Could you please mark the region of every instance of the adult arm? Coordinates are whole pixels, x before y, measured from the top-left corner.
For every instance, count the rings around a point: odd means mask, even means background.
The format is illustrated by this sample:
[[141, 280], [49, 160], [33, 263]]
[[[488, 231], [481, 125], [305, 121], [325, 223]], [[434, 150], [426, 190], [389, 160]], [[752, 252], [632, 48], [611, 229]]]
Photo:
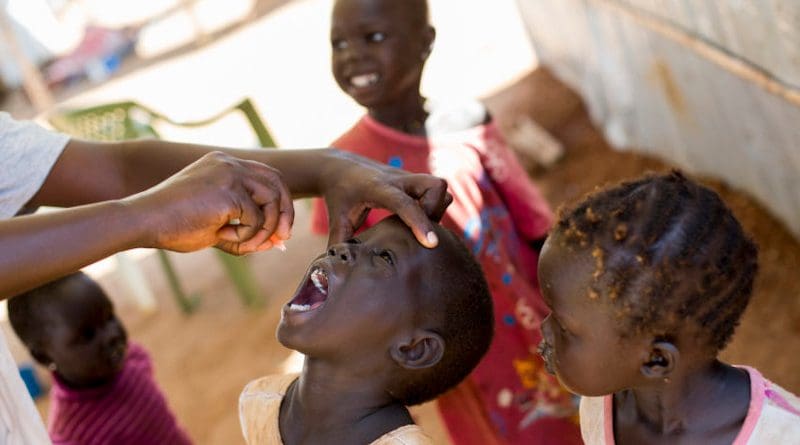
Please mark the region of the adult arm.
[[[273, 215], [273, 225], [279, 214], [292, 213], [291, 199], [277, 172], [261, 163], [236, 159], [222, 153], [210, 153], [156, 186], [127, 198], [110, 200], [42, 214], [23, 216], [0, 222], [0, 298], [8, 297], [58, 277], [117, 252], [136, 247], [154, 247], [186, 252], [215, 245], [233, 253], [245, 253], [263, 249], [269, 236], [265, 229], [269, 215]], [[243, 224], [235, 227], [227, 224], [232, 219], [239, 219]]]
[[322, 196], [327, 202], [332, 219], [330, 240], [334, 243], [349, 238], [362, 221], [370, 208], [385, 208], [399, 215], [411, 228], [418, 240], [427, 247], [433, 247], [436, 242], [429, 215], [436, 217], [441, 216], [450, 201], [444, 180], [427, 175], [414, 175], [372, 161], [356, 155], [333, 149], [299, 150], [234, 149], [151, 140], [109, 144], [72, 140], [67, 146], [42, 187], [31, 203], [35, 205], [70, 206], [124, 197], [151, 187], [207, 153], [216, 150], [238, 158], [252, 160], [269, 165], [280, 172], [293, 197]]
[[[99, 144], [72, 140], [57, 161], [44, 183], [28, 204], [72, 207], [52, 213], [20, 217], [0, 222], [0, 298], [8, 297], [58, 277], [117, 252], [136, 247], [155, 247], [180, 251], [189, 251], [215, 245], [229, 252], [241, 254], [269, 248], [273, 230], [281, 240], [288, 238], [293, 216], [292, 205], [282, 177], [295, 197], [317, 194], [325, 195], [333, 214], [339, 216], [332, 227], [331, 240], [342, 240], [350, 237], [371, 207], [387, 207], [402, 216], [423, 244], [433, 248], [436, 241], [428, 215], [438, 218], [450, 202], [444, 181], [427, 175], [413, 175], [335, 150], [286, 151], [256, 150], [228, 150], [213, 152], [210, 147], [155, 141], [114, 144]], [[232, 227], [226, 224], [233, 219], [241, 220], [241, 226]], [[264, 162], [284, 170], [283, 176]], [[176, 171], [168, 180], [158, 183]]]

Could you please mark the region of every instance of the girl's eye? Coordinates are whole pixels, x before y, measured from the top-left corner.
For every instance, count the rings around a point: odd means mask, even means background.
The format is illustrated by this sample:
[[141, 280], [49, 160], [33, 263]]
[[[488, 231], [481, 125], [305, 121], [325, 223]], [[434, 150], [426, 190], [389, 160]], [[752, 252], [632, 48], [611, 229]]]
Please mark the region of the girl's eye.
[[346, 41], [342, 39], [333, 39], [331, 43], [333, 49], [336, 50], [341, 50], [345, 49], [349, 46], [348, 45]]
[[95, 328], [91, 327], [88, 327], [81, 330], [81, 339], [85, 341], [88, 341], [92, 339], [95, 335]]
[[381, 32], [372, 32], [367, 35], [367, 41], [371, 43], [378, 43], [383, 42], [386, 38], [386, 34], [385, 34]]
[[394, 265], [394, 260], [392, 255], [389, 251], [385, 250], [384, 250], [379, 253], [380, 258], [390, 265]]

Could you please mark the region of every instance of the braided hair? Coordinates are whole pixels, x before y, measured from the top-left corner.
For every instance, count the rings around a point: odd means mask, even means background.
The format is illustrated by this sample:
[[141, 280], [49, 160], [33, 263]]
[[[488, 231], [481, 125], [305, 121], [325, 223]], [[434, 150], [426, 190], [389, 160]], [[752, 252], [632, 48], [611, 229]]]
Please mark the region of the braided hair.
[[593, 193], [572, 208], [562, 210], [553, 232], [567, 248], [589, 251], [594, 259], [595, 266], [587, 298], [603, 299], [612, 304], [627, 333], [631, 334], [646, 331], [669, 337], [684, 321], [691, 320], [708, 332], [707, 342], [718, 351], [729, 341], [750, 298], [757, 267], [757, 247], [745, 233], [732, 213], [715, 192], [687, 178], [677, 170], [668, 174], [648, 176]]

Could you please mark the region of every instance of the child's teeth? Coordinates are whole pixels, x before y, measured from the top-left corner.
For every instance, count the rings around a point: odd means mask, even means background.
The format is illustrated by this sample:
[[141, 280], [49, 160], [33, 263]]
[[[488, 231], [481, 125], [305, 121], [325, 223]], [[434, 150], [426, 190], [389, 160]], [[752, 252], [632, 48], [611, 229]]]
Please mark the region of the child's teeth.
[[308, 311], [311, 309], [311, 305], [307, 305], [291, 304], [290, 306], [290, 310], [300, 312]]
[[375, 83], [378, 79], [378, 75], [375, 73], [366, 74], [352, 77], [351, 82], [355, 87], [362, 88], [368, 86]]
[[322, 281], [325, 277], [326, 278], [321, 270], [317, 269], [312, 272], [311, 277], [312, 281], [315, 286], [323, 295], [327, 295], [327, 287], [326, 289], [327, 279], [324, 284]]

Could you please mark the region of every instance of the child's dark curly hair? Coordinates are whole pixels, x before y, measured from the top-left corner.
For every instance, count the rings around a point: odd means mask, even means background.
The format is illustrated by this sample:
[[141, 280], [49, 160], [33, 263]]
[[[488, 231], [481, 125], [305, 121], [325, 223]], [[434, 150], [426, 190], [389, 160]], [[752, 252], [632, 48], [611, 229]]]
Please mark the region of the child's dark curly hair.
[[588, 298], [603, 298], [612, 303], [628, 332], [652, 332], [667, 336], [685, 320], [693, 320], [707, 332], [710, 346], [720, 351], [729, 341], [750, 298], [757, 267], [757, 247], [745, 233], [732, 213], [715, 192], [688, 179], [677, 170], [665, 175], [651, 175], [591, 194], [571, 209], [562, 210], [553, 232], [567, 247], [589, 251], [596, 265]]
[[423, 311], [422, 317], [434, 316], [437, 332], [445, 340], [445, 352], [440, 362], [431, 369], [417, 373], [416, 377], [405, 381], [402, 388], [395, 389], [395, 397], [405, 405], [410, 406], [432, 400], [458, 384], [476, 367], [489, 348], [493, 336], [494, 326], [493, 303], [483, 272], [477, 261], [457, 235], [441, 226], [436, 225], [435, 230], [439, 238], [439, 248], [443, 250], [441, 254], [449, 257], [451, 267], [446, 268], [440, 264], [433, 266], [440, 281], [426, 285], [429, 291], [436, 294], [428, 299], [429, 310]]

